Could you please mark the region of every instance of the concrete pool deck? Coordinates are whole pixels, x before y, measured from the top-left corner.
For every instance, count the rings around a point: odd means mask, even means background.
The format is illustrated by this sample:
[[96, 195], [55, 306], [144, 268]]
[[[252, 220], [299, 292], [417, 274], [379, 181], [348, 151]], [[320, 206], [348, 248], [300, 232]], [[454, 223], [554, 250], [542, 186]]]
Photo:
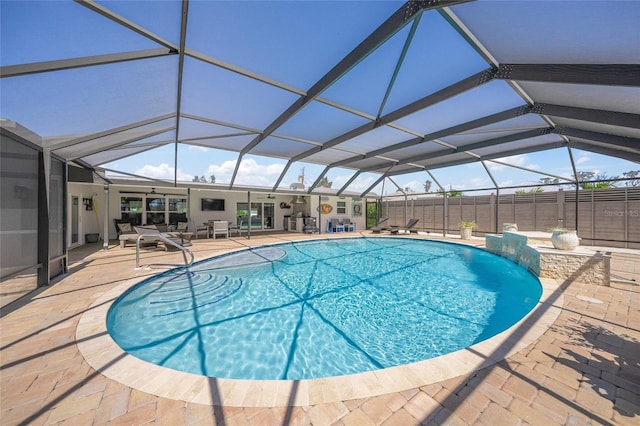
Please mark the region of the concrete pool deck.
[[[613, 250], [612, 274], [620, 278], [607, 288], [567, 280], [563, 282], [544, 280], [544, 299], [529, 316], [503, 334], [463, 351], [415, 364], [336, 378], [281, 382], [214, 379], [177, 372], [140, 361], [122, 352], [107, 335], [104, 320], [107, 308], [124, 289], [164, 268], [135, 270], [135, 247], [119, 248], [115, 240], [108, 251], [100, 250], [101, 243], [70, 251], [69, 272], [53, 285], [35, 292], [27, 303], [23, 300], [3, 310], [1, 322], [1, 424], [257, 424], [333, 424], [356, 425], [395, 424], [521, 424], [634, 424], [640, 420], [640, 287], [640, 251]], [[198, 260], [239, 248], [314, 237], [280, 232], [226, 240], [195, 240], [191, 248]], [[142, 251], [142, 264], [183, 260], [180, 252]], [[476, 238], [469, 243], [480, 246], [485, 242]], [[444, 239], [420, 234], [419, 238]]]

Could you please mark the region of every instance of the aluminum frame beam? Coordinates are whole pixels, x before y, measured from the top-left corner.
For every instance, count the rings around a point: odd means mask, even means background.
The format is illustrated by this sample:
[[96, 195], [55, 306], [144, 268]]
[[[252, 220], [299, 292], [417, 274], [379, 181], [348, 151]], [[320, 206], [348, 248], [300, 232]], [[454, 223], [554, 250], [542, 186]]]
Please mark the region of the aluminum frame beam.
[[174, 151], [174, 186], [177, 186], [178, 176], [178, 146], [180, 131], [180, 126], [181, 122], [180, 118], [182, 98], [183, 80], [184, 64], [187, 28], [188, 16], [188, 0], [182, 0], [181, 16], [180, 45], [178, 64], [176, 99], [176, 111], [177, 117], [175, 130]]
[[403, 27], [409, 21], [422, 11], [441, 7], [452, 6], [469, 0], [431, 0], [429, 1], [408, 1], [369, 35], [309, 89], [306, 94], [298, 99], [270, 124], [265, 128], [263, 132], [259, 135], [240, 152], [239, 159], [231, 179], [230, 187], [232, 187], [236, 177], [242, 157], [309, 103], [352, 68]]
[[[454, 148], [442, 150], [426, 154], [417, 155], [403, 159], [394, 161], [394, 165], [398, 165], [411, 163], [463, 152], [467, 152], [483, 148], [507, 143], [543, 135], [553, 132], [553, 128], [538, 128], [496, 138], [493, 138]], [[383, 162], [361, 169], [363, 171], [373, 171], [387, 166], [392, 162]]]
[[[175, 130], [175, 126], [169, 126], [169, 127], [157, 129], [148, 133], [141, 135], [136, 135], [135, 137], [129, 138], [123, 141], [118, 141], [112, 144], [105, 144], [86, 150], [80, 155], [75, 154], [71, 157], [65, 157], [69, 161], [73, 161], [79, 158], [86, 157], [98, 153], [102, 151], [107, 151], [110, 149], [122, 147], [128, 144], [174, 130]], [[58, 153], [59, 156], [63, 154]]]
[[640, 153], [635, 153], [612, 148], [595, 145], [586, 142], [572, 141], [568, 142], [570, 147], [575, 148], [600, 154], [619, 158], [627, 160], [636, 163], [640, 163]]
[[[312, 149], [299, 155], [300, 159], [305, 158], [324, 149], [330, 148], [341, 143], [396, 120], [462, 93], [466, 91], [493, 80], [493, 70], [489, 69], [473, 75], [465, 79], [455, 83], [439, 91], [424, 97], [416, 101], [398, 109], [382, 117], [378, 120], [367, 123], [343, 134], [323, 144], [321, 147]], [[407, 142], [419, 143], [423, 138], [414, 138]]]
[[47, 147], [54, 151], [84, 142], [86, 142], [119, 133], [141, 127], [158, 122], [176, 117], [176, 113], [172, 113], [164, 115], [118, 127], [72, 139], [67, 141], [60, 142], [52, 144], [47, 144]]
[[314, 182], [310, 186], [307, 192], [307, 194], [311, 194], [312, 192], [326, 174], [330, 169], [330, 166], [326, 166], [318, 176]]
[[[627, 148], [633, 151], [640, 153], [640, 139], [615, 135], [571, 128], [560, 128], [558, 133], [565, 136], [583, 139], [608, 145], [612, 148], [620, 147], [621, 148]], [[627, 150], [621, 150], [627, 152]]]
[[545, 82], [577, 84], [623, 86], [640, 86], [640, 65], [632, 64], [501, 64], [494, 78], [508, 80]]
[[99, 14], [153, 41], [170, 49], [176, 54], [178, 51], [178, 46], [158, 36], [127, 19], [118, 15], [102, 5], [97, 3], [93, 0], [74, 0], [79, 4], [86, 7]]
[[640, 129], [640, 114], [627, 113], [623, 112], [593, 109], [560, 105], [540, 103], [535, 103], [532, 108], [532, 112], [539, 114], [585, 121], [630, 128]]
[[[477, 161], [487, 160], [487, 161], [499, 158], [522, 154], [559, 148], [567, 145], [567, 142], [563, 141], [554, 142], [538, 145], [534, 147], [520, 148], [508, 151], [505, 151], [485, 156], [479, 156], [476, 158], [471, 158], [460, 160], [454, 160], [431, 165], [428, 166], [430, 170], [459, 165], [466, 164]], [[426, 166], [416, 166], [416, 168], [408, 170], [407, 169], [396, 172], [390, 172], [387, 174], [392, 176], [425, 170]]]
[[[361, 198], [365, 197], [368, 193], [372, 191], [372, 189], [376, 187], [381, 181], [385, 179], [386, 175], [387, 174], [383, 174], [375, 181], [374, 181], [372, 185], [363, 191], [360, 195]], [[383, 195], [381, 194], [380, 194], [381, 196]]]
[[[167, 145], [174, 142], [170, 140], [159, 142], [153, 145], [146, 144], [142, 144], [126, 147], [127, 146], [117, 147], [108, 151], [103, 151], [89, 155], [85, 155], [84, 157], [73, 160], [75, 163], [82, 162], [90, 165], [91, 168], [99, 167], [103, 164], [115, 161], [155, 149], [161, 146]], [[136, 150], [133, 154], [130, 152], [126, 154], [116, 155], [109, 155], [107, 159], [96, 162], [89, 161], [89, 158], [95, 155], [116, 154], [118, 150], [128, 150]], [[143, 149], [137, 149], [139, 148], [145, 148]]]
[[340, 196], [348, 187], [361, 173], [359, 170], [354, 173], [338, 191], [336, 194], [336, 195]]
[[177, 52], [167, 48], [156, 48], [136, 51], [99, 55], [68, 59], [47, 61], [16, 65], [12, 65], [0, 67], [0, 78], [6, 78], [48, 72], [65, 70], [130, 61], [173, 55], [177, 54]]
[[278, 187], [286, 174], [293, 163], [293, 161], [289, 160], [283, 169], [283, 170], [278, 178], [275, 183], [272, 189], [272, 192], [275, 192]]
[[330, 164], [332, 167], [343, 166], [364, 159], [385, 154], [397, 150], [417, 145], [421, 143], [432, 142], [433, 140], [445, 137], [488, 125], [514, 118], [529, 113], [531, 109], [526, 105], [514, 108], [463, 123], [425, 135], [421, 137], [414, 138], [378, 149], [365, 154], [356, 156], [335, 162]]

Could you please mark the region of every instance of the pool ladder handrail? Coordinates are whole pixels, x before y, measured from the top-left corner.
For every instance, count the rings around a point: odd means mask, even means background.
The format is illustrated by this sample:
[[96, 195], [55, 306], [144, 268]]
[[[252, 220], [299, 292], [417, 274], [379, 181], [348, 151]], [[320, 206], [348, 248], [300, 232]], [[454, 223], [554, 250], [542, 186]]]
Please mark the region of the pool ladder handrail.
[[[189, 266], [194, 263], [195, 258], [193, 253], [182, 245], [165, 236], [160, 233], [146, 233], [144, 234], [140, 234], [136, 240], [136, 268], [140, 268], [140, 243], [141, 239], [148, 239], [154, 241], [160, 240], [166, 244], [169, 244], [177, 248], [182, 251], [185, 263], [185, 266]], [[164, 266], [169, 265], [182, 266], [178, 264], [166, 264], [154, 263], [147, 266], [157, 266], [159, 265]], [[187, 253], [190, 255], [191, 259], [187, 262]]]

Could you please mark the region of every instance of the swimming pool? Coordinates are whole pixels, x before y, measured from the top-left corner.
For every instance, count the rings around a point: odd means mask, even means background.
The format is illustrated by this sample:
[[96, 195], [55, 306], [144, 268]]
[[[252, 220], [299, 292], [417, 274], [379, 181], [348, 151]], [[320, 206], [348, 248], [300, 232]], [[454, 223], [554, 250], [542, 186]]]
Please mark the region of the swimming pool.
[[533, 308], [541, 295], [541, 285], [534, 276], [504, 259], [474, 248], [452, 244], [404, 238], [355, 238], [281, 244], [233, 253], [198, 263], [187, 269], [176, 269], [142, 282], [126, 292], [110, 308], [107, 318], [108, 332], [124, 350], [142, 359], [170, 368], [209, 376], [242, 379], [305, 379], [349, 374], [419, 361], [457, 350], [486, 339], [508, 328]]

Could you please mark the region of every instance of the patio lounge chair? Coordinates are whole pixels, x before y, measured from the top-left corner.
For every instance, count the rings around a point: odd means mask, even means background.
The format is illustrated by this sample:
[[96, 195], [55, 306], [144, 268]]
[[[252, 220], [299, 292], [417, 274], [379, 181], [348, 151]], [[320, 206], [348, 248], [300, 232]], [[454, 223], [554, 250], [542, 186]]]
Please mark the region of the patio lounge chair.
[[[121, 219], [113, 219], [115, 227], [118, 237], [120, 247], [124, 248], [128, 242], [135, 244], [138, 234], [135, 230], [133, 225], [129, 221]], [[156, 246], [158, 243], [150, 243], [146, 245], [151, 245]]]
[[390, 218], [386, 217], [382, 219], [381, 219], [376, 226], [371, 228], [372, 232], [375, 233], [379, 233], [384, 230], [387, 230], [388, 228], [386, 225], [386, 221], [387, 223], [389, 219]]
[[404, 226], [392, 226], [389, 231], [393, 234], [398, 234], [401, 229], [410, 233], [413, 232], [418, 232], [416, 231], [415, 226], [419, 220], [420, 219], [412, 219]]
[[155, 225], [147, 225], [143, 226], [135, 226], [134, 228], [137, 234], [136, 240], [141, 235], [145, 236], [140, 241], [142, 247], [143, 244], [155, 244], [157, 248], [157, 245], [160, 242], [164, 244], [166, 250], [174, 248], [171, 244], [167, 244], [161, 237], [166, 238], [183, 247], [186, 246], [191, 245], [191, 239], [194, 233], [186, 232], [163, 232]]

